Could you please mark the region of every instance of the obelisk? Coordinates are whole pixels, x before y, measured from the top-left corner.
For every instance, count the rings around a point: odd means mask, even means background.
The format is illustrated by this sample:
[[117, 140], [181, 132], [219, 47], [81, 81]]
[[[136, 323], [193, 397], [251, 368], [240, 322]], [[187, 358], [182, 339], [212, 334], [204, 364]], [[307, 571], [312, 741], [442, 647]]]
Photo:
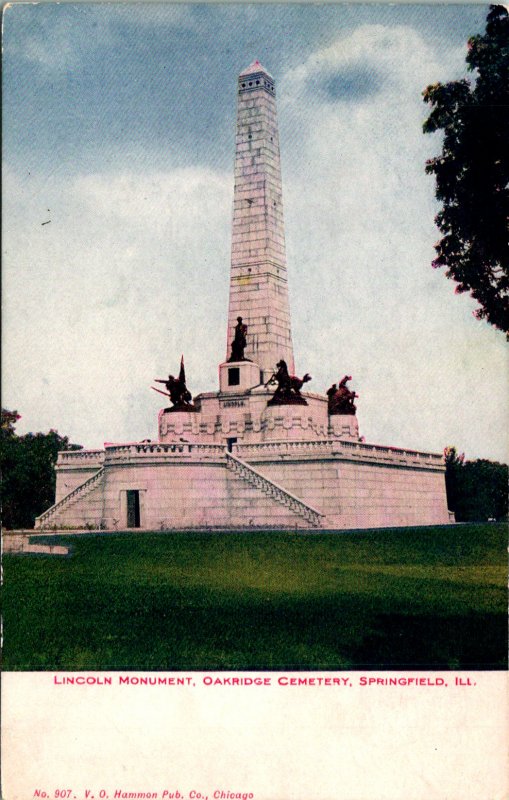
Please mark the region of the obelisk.
[[290, 322], [283, 214], [281, 169], [274, 79], [257, 60], [240, 74], [238, 81], [234, 200], [232, 239], [227, 358], [231, 358], [231, 345], [238, 316], [248, 327], [244, 357], [259, 365], [263, 382], [269, 378], [279, 360], [284, 358], [291, 373], [295, 372]]

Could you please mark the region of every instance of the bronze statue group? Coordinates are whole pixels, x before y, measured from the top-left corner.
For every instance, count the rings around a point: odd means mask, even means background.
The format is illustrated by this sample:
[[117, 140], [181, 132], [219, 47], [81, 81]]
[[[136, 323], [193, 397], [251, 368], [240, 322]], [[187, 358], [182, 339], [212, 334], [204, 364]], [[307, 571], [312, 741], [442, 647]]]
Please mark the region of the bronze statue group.
[[[286, 363], [282, 358], [277, 364], [274, 372], [265, 384], [266, 387], [277, 384], [274, 394], [268, 402], [268, 406], [293, 404], [308, 405], [301, 393], [302, 386], [311, 380], [311, 376], [307, 373], [301, 378], [290, 374]], [[166, 379], [153, 379], [157, 382], [165, 385], [167, 392], [163, 392], [155, 387], [150, 387], [160, 393], [169, 397], [172, 404], [170, 411], [197, 411], [192, 402], [192, 396], [187, 388], [185, 375], [184, 360], [182, 355], [178, 379], [171, 375]], [[328, 401], [328, 411], [330, 415], [341, 414], [353, 415], [357, 411], [354, 401], [358, 396], [355, 392], [350, 390], [346, 384], [353, 378], [346, 374], [341, 380], [338, 385], [334, 383], [327, 391]], [[243, 318], [239, 316], [234, 331], [234, 337], [231, 343], [231, 353], [228, 363], [248, 361], [244, 354], [247, 343], [247, 334], [248, 326], [243, 323]]]

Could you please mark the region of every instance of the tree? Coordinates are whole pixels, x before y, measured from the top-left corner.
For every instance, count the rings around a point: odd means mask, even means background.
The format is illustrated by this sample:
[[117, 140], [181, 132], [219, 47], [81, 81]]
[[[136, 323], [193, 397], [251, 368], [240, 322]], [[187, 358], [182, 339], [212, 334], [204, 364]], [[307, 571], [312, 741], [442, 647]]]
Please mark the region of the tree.
[[474, 461], [466, 461], [463, 454], [458, 455], [456, 448], [450, 447], [445, 449], [446, 479], [446, 484], [448, 508], [454, 511], [458, 522], [473, 522], [486, 521], [490, 519], [501, 520], [507, 519], [508, 509], [508, 475], [509, 471], [506, 465], [484, 459], [478, 459]]
[[55, 465], [59, 451], [82, 449], [82, 445], [70, 444], [68, 437], [61, 437], [56, 430], [51, 430], [47, 433], [30, 433], [19, 437], [15, 432], [15, 423], [20, 418], [16, 411], [12, 412], [2, 409], [0, 465], [2, 472], [2, 524], [7, 529], [32, 528], [36, 517], [53, 504], [55, 495]]
[[502, 6], [493, 5], [489, 7], [485, 34], [470, 37], [466, 60], [469, 70], [477, 71], [475, 83], [465, 80], [428, 86], [423, 93], [424, 101], [432, 106], [432, 110], [423, 127], [425, 133], [444, 131], [442, 154], [426, 162], [426, 172], [436, 177], [436, 196], [443, 206], [434, 220], [444, 237], [435, 245], [437, 256], [431, 265], [446, 268], [446, 276], [457, 282], [456, 293], [469, 292], [481, 305], [474, 315], [509, 333], [509, 250], [507, 222], [509, 211], [509, 146], [509, 12]]
[[456, 513], [459, 506], [460, 492], [461, 472], [464, 462], [464, 454], [458, 455], [455, 447], [446, 447], [444, 453], [446, 470], [445, 477], [448, 509]]

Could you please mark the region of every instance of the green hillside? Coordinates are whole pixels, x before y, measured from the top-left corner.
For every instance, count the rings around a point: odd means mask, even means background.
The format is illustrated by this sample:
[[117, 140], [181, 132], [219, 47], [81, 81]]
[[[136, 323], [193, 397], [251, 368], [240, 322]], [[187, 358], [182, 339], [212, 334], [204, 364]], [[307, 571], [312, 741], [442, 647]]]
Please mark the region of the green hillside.
[[470, 525], [327, 533], [241, 532], [235, 533], [128, 533], [93, 535], [62, 535], [57, 541], [71, 544], [71, 557], [20, 555], [4, 555], [4, 670], [86, 670], [99, 669], [194, 670], [413, 669], [502, 669], [506, 667], [506, 525]]

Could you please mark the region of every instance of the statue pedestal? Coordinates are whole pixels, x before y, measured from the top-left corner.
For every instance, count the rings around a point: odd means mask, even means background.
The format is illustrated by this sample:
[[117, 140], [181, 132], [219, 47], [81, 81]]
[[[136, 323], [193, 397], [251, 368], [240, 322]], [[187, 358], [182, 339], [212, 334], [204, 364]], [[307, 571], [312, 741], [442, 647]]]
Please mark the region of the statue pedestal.
[[188, 409], [179, 408], [181, 409], [170, 408], [160, 409], [158, 420], [158, 434], [160, 442], [177, 441], [181, 439], [187, 442], [197, 442], [201, 440], [200, 433], [200, 426], [201, 416], [199, 412], [199, 408], [193, 406]]
[[316, 409], [298, 404], [280, 405], [267, 406], [261, 417], [262, 441], [276, 440], [311, 440], [316, 438], [316, 427], [321, 421], [316, 413]]
[[248, 361], [239, 361], [235, 362], [226, 362], [219, 365], [219, 380], [221, 393], [227, 393], [238, 394], [261, 384], [262, 380], [260, 366], [254, 362]]
[[340, 438], [349, 438], [357, 440], [359, 439], [359, 432], [358, 423], [356, 415], [342, 414], [329, 414], [329, 435]]

